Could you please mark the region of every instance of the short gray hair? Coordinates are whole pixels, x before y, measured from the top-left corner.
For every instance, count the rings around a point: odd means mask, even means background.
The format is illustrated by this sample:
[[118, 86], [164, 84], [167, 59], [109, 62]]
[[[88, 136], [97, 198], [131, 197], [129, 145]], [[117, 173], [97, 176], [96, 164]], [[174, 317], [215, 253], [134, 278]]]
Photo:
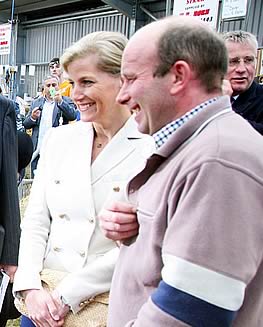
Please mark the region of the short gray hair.
[[60, 83], [58, 76], [54, 75], [46, 75], [45, 77], [44, 75], [43, 81], [43, 85], [44, 85], [46, 80], [52, 79], [56, 79], [58, 84]]
[[65, 51], [60, 60], [65, 71], [68, 72], [68, 65], [77, 59], [84, 58], [89, 55], [96, 54], [98, 58], [97, 68], [104, 72], [114, 75], [120, 75], [122, 54], [128, 40], [124, 35], [118, 32], [103, 31], [91, 33], [83, 37], [67, 49]]
[[222, 37], [225, 42], [230, 42], [244, 44], [250, 43], [256, 50], [258, 47], [258, 42], [256, 36], [251, 33], [245, 31], [239, 30], [238, 31], [234, 31], [226, 32], [222, 33]]

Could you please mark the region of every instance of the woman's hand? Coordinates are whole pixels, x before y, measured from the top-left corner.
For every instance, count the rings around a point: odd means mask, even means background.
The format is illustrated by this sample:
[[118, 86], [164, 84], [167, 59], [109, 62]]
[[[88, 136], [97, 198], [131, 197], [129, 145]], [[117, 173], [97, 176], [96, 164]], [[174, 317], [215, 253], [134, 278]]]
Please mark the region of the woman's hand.
[[52, 296], [49, 292], [43, 289], [39, 290], [34, 289], [28, 290], [23, 292], [23, 294], [29, 317], [37, 327], [58, 327], [63, 326], [64, 321], [63, 317], [59, 315], [62, 310], [62, 302], [60, 306], [58, 303]]
[[139, 225], [138, 224], [136, 210], [132, 205], [124, 202], [113, 202], [105, 207], [99, 214], [100, 224], [102, 231], [106, 237], [112, 240], [117, 241], [124, 240], [134, 236], [138, 234]]
[[58, 291], [54, 290], [51, 294], [54, 300], [59, 308], [59, 312], [58, 313], [60, 317], [60, 318], [64, 318], [66, 316], [70, 309], [69, 305], [67, 305], [63, 303], [59, 294]]

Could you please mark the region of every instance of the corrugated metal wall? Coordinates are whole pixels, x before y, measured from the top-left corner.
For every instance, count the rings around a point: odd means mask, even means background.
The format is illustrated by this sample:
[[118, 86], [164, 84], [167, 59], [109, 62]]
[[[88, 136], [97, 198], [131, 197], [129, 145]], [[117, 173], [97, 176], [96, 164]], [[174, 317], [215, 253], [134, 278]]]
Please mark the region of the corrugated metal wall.
[[22, 26], [25, 30], [25, 53], [24, 64], [36, 66], [34, 77], [28, 75], [28, 67], [24, 84], [21, 84], [18, 80], [18, 94], [29, 93], [30, 96], [35, 96], [42, 81], [44, 76], [48, 74], [49, 70], [47, 64], [51, 58], [60, 56], [67, 47], [80, 38], [85, 35], [92, 32], [105, 30], [121, 32], [127, 36], [129, 35], [130, 23], [129, 18], [119, 13], [115, 12], [110, 14], [107, 13], [98, 15], [87, 15], [83, 18], [74, 19], [74, 18], [69, 19], [62, 22], [54, 20], [47, 23], [41, 23]]

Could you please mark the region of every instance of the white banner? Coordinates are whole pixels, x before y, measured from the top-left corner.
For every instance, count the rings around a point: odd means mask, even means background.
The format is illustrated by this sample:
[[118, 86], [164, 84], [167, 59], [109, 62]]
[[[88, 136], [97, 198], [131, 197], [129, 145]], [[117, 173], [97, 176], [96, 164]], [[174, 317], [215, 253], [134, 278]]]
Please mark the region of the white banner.
[[183, 16], [181, 15], [189, 16], [193, 16], [197, 17], [206, 22], [214, 28], [218, 27], [217, 26], [218, 10], [219, 4], [219, 0], [174, 0], [173, 13], [173, 15], [178, 16]]
[[29, 76], [34, 76], [35, 74], [35, 66], [31, 65], [29, 65]]
[[26, 74], [26, 65], [21, 65], [21, 76], [25, 76]]
[[10, 48], [11, 30], [11, 25], [9, 24], [2, 24], [4, 25], [0, 25], [0, 55], [3, 55], [10, 54]]
[[246, 16], [247, 6], [247, 0], [224, 0], [223, 2], [222, 19], [226, 19], [237, 18]]

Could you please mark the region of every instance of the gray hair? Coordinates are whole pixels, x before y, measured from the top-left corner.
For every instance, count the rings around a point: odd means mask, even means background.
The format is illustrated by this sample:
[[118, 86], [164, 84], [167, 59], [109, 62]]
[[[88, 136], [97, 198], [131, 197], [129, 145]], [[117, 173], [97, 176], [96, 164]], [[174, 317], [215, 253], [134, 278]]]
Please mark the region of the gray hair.
[[52, 79], [56, 79], [58, 84], [60, 83], [58, 76], [54, 75], [46, 75], [43, 79], [43, 83], [42, 84], [44, 85], [46, 80]]
[[120, 75], [122, 54], [128, 40], [124, 35], [118, 32], [100, 31], [102, 32], [97, 32], [91, 33], [83, 37], [66, 50], [65, 51], [60, 60], [65, 71], [68, 72], [68, 65], [77, 59], [84, 58], [89, 55], [96, 54], [98, 58], [97, 68], [102, 71], [114, 75]]
[[197, 28], [194, 26], [181, 25], [177, 24], [169, 27], [161, 36], [157, 45], [158, 49], [159, 63], [154, 73], [154, 76], [163, 76], [167, 74], [174, 63], [179, 60], [182, 60], [188, 63], [196, 73], [196, 75], [208, 92], [211, 92], [220, 88], [221, 88], [221, 83], [227, 71], [228, 60], [226, 48], [223, 41], [218, 34], [211, 29], [201, 26]]
[[256, 36], [250, 33], [245, 31], [240, 30], [238, 31], [233, 31], [222, 33], [222, 37], [225, 42], [230, 42], [243, 44], [243, 43], [247, 44], [248, 43], [257, 49], [258, 47], [258, 42]]

